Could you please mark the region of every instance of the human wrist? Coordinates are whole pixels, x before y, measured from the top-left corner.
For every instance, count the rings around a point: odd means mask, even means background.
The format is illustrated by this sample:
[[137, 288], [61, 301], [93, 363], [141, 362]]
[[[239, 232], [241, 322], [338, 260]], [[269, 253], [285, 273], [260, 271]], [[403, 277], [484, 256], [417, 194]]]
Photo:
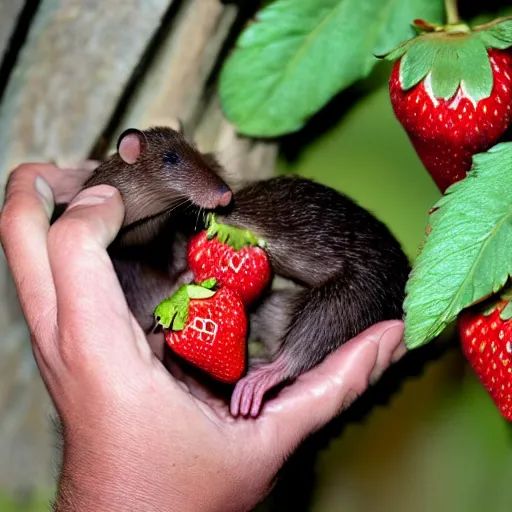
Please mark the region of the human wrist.
[[[146, 456], [126, 448], [127, 444], [110, 439], [99, 442], [104, 437], [95, 432], [94, 441], [82, 432], [81, 442], [71, 442], [65, 439], [63, 457], [56, 496], [53, 510], [57, 512], [90, 512], [99, 510], [106, 512], [114, 511], [119, 512], [142, 510], [149, 512], [187, 510], [183, 505], [184, 497], [174, 491], [172, 475], [165, 479], [165, 468], [150, 453]], [[149, 467], [144, 463], [151, 460]]]
[[71, 467], [67, 464], [62, 467], [53, 511], [58, 512], [91, 512], [100, 510], [106, 512], [114, 511], [121, 512], [138, 510], [151, 511], [168, 511], [177, 510], [180, 505], [179, 500], [175, 500], [175, 504], [171, 506], [170, 499], [155, 485], [148, 485], [147, 480], [137, 480], [137, 474], [129, 477], [126, 473], [114, 475], [112, 471], [104, 471], [101, 466], [88, 465], [86, 472], [85, 464], [81, 467]]
[[[131, 512], [135, 511], [156, 512], [225, 512], [229, 510], [235, 512], [245, 512], [252, 508], [236, 507], [231, 499], [223, 495], [222, 487], [213, 474], [209, 477], [204, 475], [200, 478], [185, 475], [179, 463], [166, 460], [165, 464], [160, 463], [150, 454], [140, 454], [134, 457], [128, 455], [127, 451], [115, 451], [105, 449], [105, 453], [97, 457], [89, 450], [78, 450], [74, 447], [66, 446], [65, 450], [56, 498], [52, 510], [56, 512], [98, 512]], [[238, 485], [231, 481], [227, 495]], [[149, 461], [149, 467], [144, 463]]]
[[233, 503], [227, 504], [228, 500], [218, 504], [216, 500], [211, 500], [206, 494], [198, 493], [178, 493], [168, 489], [165, 493], [155, 492], [143, 484], [132, 485], [128, 482], [116, 481], [112, 482], [100, 481], [83, 480], [75, 477], [74, 472], [62, 472], [59, 483], [59, 487], [52, 510], [54, 512], [96, 512], [100, 510], [104, 512], [132, 512], [136, 511], [153, 512], [225, 512], [229, 510], [235, 512], [247, 512], [253, 507], [236, 506], [232, 509]]

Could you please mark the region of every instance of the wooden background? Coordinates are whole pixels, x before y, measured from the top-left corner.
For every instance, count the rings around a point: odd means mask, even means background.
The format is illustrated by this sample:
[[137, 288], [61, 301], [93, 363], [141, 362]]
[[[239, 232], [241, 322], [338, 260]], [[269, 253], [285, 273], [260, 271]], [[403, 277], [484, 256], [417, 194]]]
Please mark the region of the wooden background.
[[[181, 119], [201, 150], [215, 152], [230, 171], [249, 177], [262, 177], [274, 173], [276, 148], [274, 144], [240, 138], [221, 113], [216, 88], [219, 69], [233, 45], [237, 35], [254, 12], [257, 2], [224, 3], [218, 0], [46, 0], [40, 1], [0, 0], [0, 177], [2, 194], [9, 171], [24, 161], [52, 161], [62, 166], [75, 166], [89, 158], [100, 158], [110, 151], [119, 132], [131, 126], [143, 129], [152, 125], [165, 125]], [[50, 403], [32, 356], [29, 338], [4, 259], [0, 252], [0, 489], [13, 496], [20, 507], [43, 489], [51, 489], [54, 481], [52, 466], [53, 442], [48, 416]]]

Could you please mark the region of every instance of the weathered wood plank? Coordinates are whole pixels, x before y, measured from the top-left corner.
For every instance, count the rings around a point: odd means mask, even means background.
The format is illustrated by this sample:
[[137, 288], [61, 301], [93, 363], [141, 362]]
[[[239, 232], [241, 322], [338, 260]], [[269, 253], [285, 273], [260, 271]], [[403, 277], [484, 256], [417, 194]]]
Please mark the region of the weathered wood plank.
[[25, 3], [25, 0], [0, 0], [0, 63], [1, 63], [10, 41], [12, 35], [16, 26], [19, 16]]
[[173, 27], [144, 77], [133, 99], [127, 114], [120, 123], [117, 133], [131, 126], [143, 129], [153, 125], [170, 125], [175, 119], [179, 119], [188, 127], [193, 125], [204, 104], [204, 86], [209, 75], [217, 60], [220, 49], [236, 17], [238, 8], [234, 5], [224, 5], [218, 0], [187, 0], [178, 14]]
[[195, 140], [200, 150], [206, 152], [211, 152], [216, 155], [219, 162], [227, 171], [229, 176], [236, 182], [240, 180], [244, 182], [268, 178], [275, 174], [275, 165], [278, 148], [276, 143], [272, 141], [260, 141], [238, 135], [235, 128], [225, 117], [222, 112], [218, 95], [214, 95], [211, 99], [201, 118], [195, 133]]
[[108, 121], [150, 39], [158, 28], [172, 0], [87, 0], [44, 0], [37, 12], [15, 70], [9, 81], [0, 111], [0, 168], [3, 173], [22, 160], [54, 160], [61, 164], [75, 163], [86, 158], [92, 146]]

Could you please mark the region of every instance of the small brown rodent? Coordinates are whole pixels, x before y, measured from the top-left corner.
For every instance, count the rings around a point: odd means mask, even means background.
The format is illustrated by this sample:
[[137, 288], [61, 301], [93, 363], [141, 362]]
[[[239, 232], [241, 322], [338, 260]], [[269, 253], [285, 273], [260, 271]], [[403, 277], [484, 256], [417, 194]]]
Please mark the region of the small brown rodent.
[[[146, 333], [153, 324], [153, 311], [156, 305], [170, 295], [187, 276], [186, 259], [186, 240], [193, 231], [195, 224], [200, 223], [200, 209], [210, 210], [230, 204], [233, 193], [214, 168], [215, 162], [206, 158], [188, 143], [180, 133], [170, 128], [158, 127], [143, 131], [128, 129], [119, 136], [116, 152], [97, 167], [82, 188], [86, 188], [101, 184], [108, 184], [118, 189], [125, 205], [125, 218], [121, 229], [109, 252], [130, 308]], [[62, 213], [66, 205], [58, 205], [54, 219]]]
[[290, 282], [290, 288], [269, 291], [251, 313], [251, 339], [258, 339], [267, 346], [272, 361], [249, 369], [248, 373], [236, 386], [232, 396], [231, 409], [233, 414], [258, 415], [265, 393], [274, 387], [311, 369], [343, 343], [376, 322], [401, 318], [405, 286], [410, 269], [408, 260], [397, 241], [385, 225], [349, 198], [328, 187], [304, 178], [283, 176], [252, 183], [233, 192], [222, 178], [222, 169], [209, 157], [204, 156], [175, 131], [167, 128], [155, 128], [147, 131], [129, 130], [120, 136], [117, 153], [99, 166], [84, 187], [106, 183], [120, 189], [126, 209], [125, 224], [109, 250], [130, 307], [145, 330], [151, 327], [154, 307], [182, 282], [190, 280], [185, 258], [187, 241], [192, 233], [204, 227], [201, 209], [219, 210], [221, 220], [250, 230], [267, 241], [267, 249], [275, 274]]

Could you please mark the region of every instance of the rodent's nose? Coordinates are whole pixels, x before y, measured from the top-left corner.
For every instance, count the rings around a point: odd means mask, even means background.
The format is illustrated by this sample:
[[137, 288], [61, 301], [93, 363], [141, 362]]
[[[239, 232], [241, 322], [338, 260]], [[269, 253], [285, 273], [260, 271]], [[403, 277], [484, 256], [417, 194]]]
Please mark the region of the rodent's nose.
[[232, 199], [232, 193], [230, 189], [226, 186], [224, 185], [220, 188], [221, 194], [221, 195], [219, 199], [219, 205], [224, 206], [228, 206]]

